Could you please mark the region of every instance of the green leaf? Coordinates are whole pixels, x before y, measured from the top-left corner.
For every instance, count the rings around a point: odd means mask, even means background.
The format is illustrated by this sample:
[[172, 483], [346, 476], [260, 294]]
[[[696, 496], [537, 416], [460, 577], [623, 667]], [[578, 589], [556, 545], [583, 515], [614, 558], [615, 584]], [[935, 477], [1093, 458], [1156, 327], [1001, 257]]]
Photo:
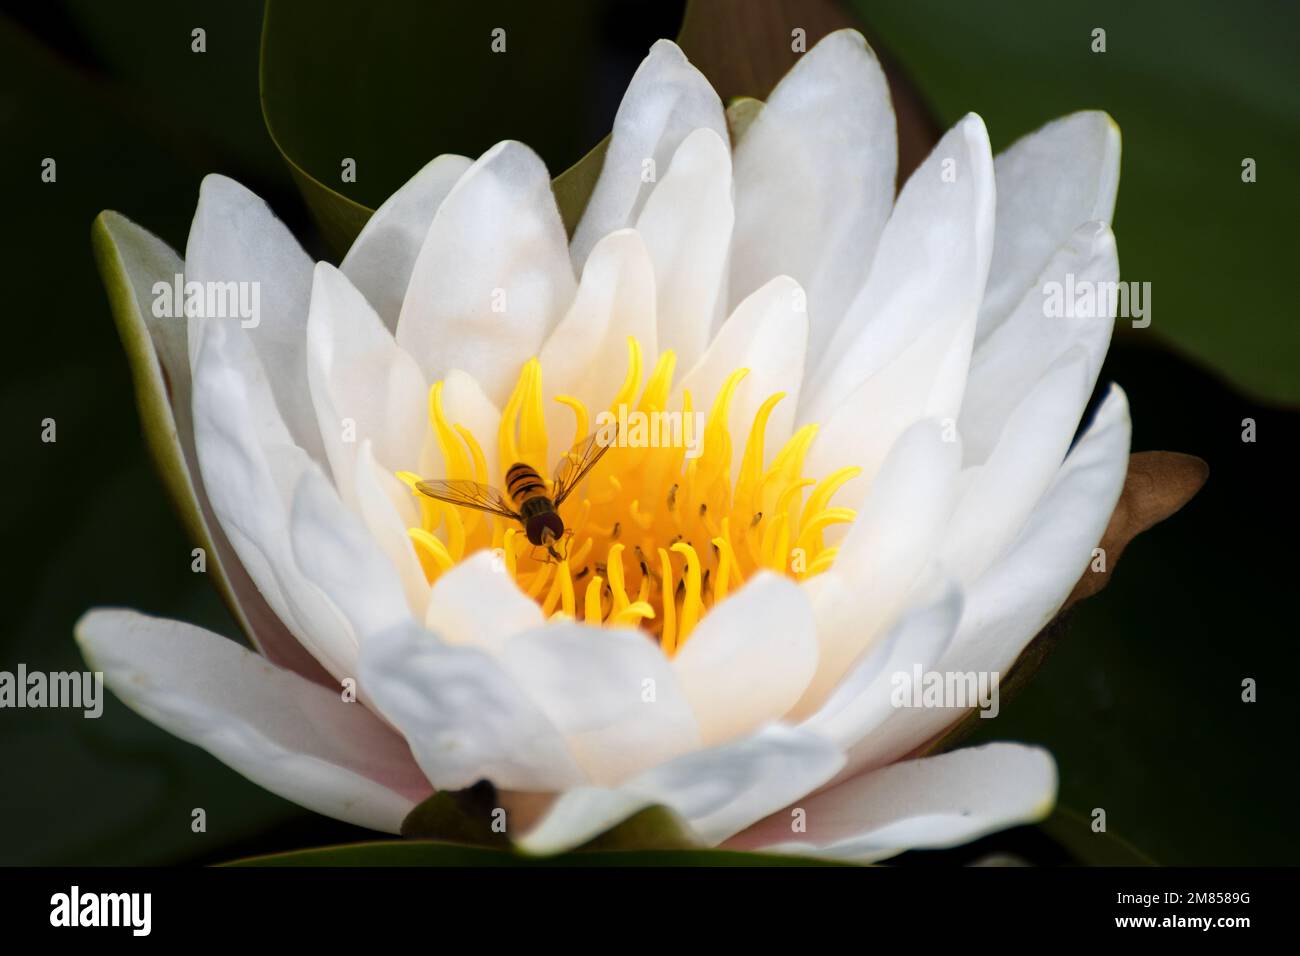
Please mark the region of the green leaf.
[[[886, 52], [902, 65], [948, 126], [971, 109], [985, 118], [996, 150], [1053, 118], [1080, 109], [1106, 109], [1116, 120], [1124, 136], [1122, 177], [1115, 222], [1123, 280], [1152, 283], [1151, 327], [1138, 330], [1122, 319], [1116, 332], [1142, 342], [1166, 342], [1222, 373], [1248, 392], [1274, 401], [1300, 402], [1300, 327], [1291, 309], [1293, 264], [1300, 250], [1293, 225], [1300, 215], [1300, 87], [1295, 78], [1294, 38], [1300, 30], [1300, 6], [1280, 5], [1264, 16], [1243, 16], [1236, 8], [1207, 0], [1194, 0], [1176, 5], [1105, 0], [1087, 4], [1045, 4], [1023, 0], [993, 4], [953, 4], [945, 0], [887, 3], [854, 0], [854, 5]], [[1106, 53], [1092, 53], [1092, 30], [1109, 27]], [[1242, 161], [1249, 156], [1258, 162], [1258, 182], [1242, 182]]]
[[[346, 0], [266, 0], [260, 63], [260, 89], [264, 122], [316, 221], [335, 252], [345, 251], [372, 211], [435, 155], [453, 153], [476, 157], [499, 140], [516, 139], [536, 150], [552, 169], [581, 168], [563, 184], [563, 208], [570, 230], [590, 190], [587, 168], [598, 170], [603, 149], [591, 145], [609, 129], [612, 104], [599, 91], [608, 81], [599, 32], [602, 4], [596, 0], [576, 0], [562, 4], [517, 3], [504, 12], [492, 5], [467, 6], [447, 0], [362, 5]], [[356, 182], [343, 182], [342, 160], [356, 161]], [[493, 52], [494, 30], [504, 29], [505, 53]]]
[[687, 827], [680, 817], [668, 808], [661, 805], [655, 805], [637, 812], [581, 847], [581, 851], [600, 851], [677, 850], [698, 849], [698, 844], [692, 838]]
[[486, 779], [468, 788], [457, 791], [438, 791], [415, 807], [402, 822], [401, 835], [407, 838], [446, 841], [490, 848], [507, 849], [511, 846], [509, 835], [493, 827], [499, 806], [496, 788]]
[[552, 190], [567, 233], [571, 237], [589, 201], [603, 166], [604, 159], [611, 137], [607, 136], [574, 165], [553, 180]]
[[804, 858], [713, 849], [576, 852], [549, 857], [529, 857], [511, 851], [435, 841], [408, 840], [349, 844], [240, 859], [223, 865], [244, 867], [297, 866], [319, 867], [332, 866], [463, 866], [489, 867], [656, 866], [758, 867], [781, 866], [809, 867], [850, 865]]
[[[498, 849], [512, 849], [512, 843], [508, 835], [495, 827], [501, 809], [496, 788], [488, 780], [482, 780], [471, 787], [457, 791], [439, 791], [415, 807], [402, 822], [401, 835], [409, 839], [433, 840]], [[635, 813], [580, 847], [582, 851], [693, 849], [699, 848], [683, 821], [667, 807], [655, 805]]]

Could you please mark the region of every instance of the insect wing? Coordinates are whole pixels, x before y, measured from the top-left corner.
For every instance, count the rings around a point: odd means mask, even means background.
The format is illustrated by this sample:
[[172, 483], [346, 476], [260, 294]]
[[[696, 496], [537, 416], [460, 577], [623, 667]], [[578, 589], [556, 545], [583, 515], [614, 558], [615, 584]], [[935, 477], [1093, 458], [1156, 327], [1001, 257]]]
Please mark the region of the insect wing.
[[430, 480], [416, 482], [415, 489], [425, 495], [456, 506], [478, 510], [518, 521], [522, 518], [501, 492], [484, 484], [467, 480]]
[[612, 444], [602, 444], [598, 441], [599, 431], [579, 441], [558, 461], [554, 475], [552, 496], [557, 508], [577, 486], [600, 459]]

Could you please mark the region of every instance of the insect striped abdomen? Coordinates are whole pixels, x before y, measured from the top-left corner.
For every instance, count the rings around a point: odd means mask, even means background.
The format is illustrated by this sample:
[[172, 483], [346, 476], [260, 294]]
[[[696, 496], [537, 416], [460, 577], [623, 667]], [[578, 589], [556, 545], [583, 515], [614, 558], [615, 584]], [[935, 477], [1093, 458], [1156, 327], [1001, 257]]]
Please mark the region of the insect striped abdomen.
[[524, 463], [515, 463], [506, 473], [507, 492], [523, 514], [525, 503], [538, 498], [548, 498], [546, 483], [534, 468]]
[[545, 544], [564, 535], [564, 526], [548, 493], [546, 483], [534, 468], [524, 463], [515, 463], [506, 473], [507, 491], [519, 510], [528, 539], [535, 545]]

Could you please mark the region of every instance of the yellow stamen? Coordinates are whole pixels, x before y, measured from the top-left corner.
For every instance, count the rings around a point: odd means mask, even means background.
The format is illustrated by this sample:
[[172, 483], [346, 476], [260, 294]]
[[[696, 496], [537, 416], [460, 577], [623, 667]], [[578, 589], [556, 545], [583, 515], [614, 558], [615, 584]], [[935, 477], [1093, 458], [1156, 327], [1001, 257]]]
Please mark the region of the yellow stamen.
[[572, 445], [576, 445], [584, 439], [590, 432], [588, 410], [580, 400], [566, 395], [556, 396], [556, 401], [570, 408], [574, 412], [576, 425], [575, 434]]
[[408, 532], [427, 579], [432, 581], [453, 566], [454, 562], [443, 543], [429, 532], [421, 528], [411, 528]]
[[603, 619], [602, 605], [603, 579], [598, 575], [592, 579], [586, 590], [584, 610], [586, 624], [600, 624]]
[[[560, 559], [529, 543], [520, 524], [471, 509], [442, 504], [413, 490], [422, 477], [405, 471], [397, 475], [420, 501], [420, 525], [409, 532], [423, 571], [431, 582], [470, 554], [488, 547], [501, 548], [505, 573], [552, 618], [580, 619], [591, 625], [639, 628], [655, 639], [669, 656], [685, 644], [705, 614], [762, 569], [803, 580], [831, 568], [838, 549], [824, 546], [825, 530], [855, 519], [853, 510], [832, 505], [833, 496], [859, 469], [843, 468], [817, 481], [801, 473], [818, 429], [811, 424], [798, 429], [770, 458], [765, 450], [767, 425], [783, 394], [770, 395], [754, 413], [735, 475], [729, 420], [747, 369], [735, 369], [707, 404], [708, 416], [696, 413], [692, 394], [683, 390], [680, 410], [669, 410], [676, 359], [671, 351], [660, 353], [643, 387], [644, 357], [637, 339], [628, 338], [628, 373], [607, 407], [617, 416], [620, 405], [646, 417], [645, 440], [632, 445], [626, 433], [560, 508], [566, 536], [554, 544]], [[548, 478], [554, 468], [554, 444], [547, 439], [542, 364], [533, 358], [523, 368], [505, 407], [496, 439], [501, 472], [521, 461]], [[447, 474], [435, 476], [501, 486], [503, 475], [490, 475], [480, 439], [462, 425], [448, 421], [442, 401], [442, 382], [429, 389], [429, 417]], [[587, 405], [570, 395], [554, 397], [574, 414], [573, 445], [585, 439], [593, 428]], [[659, 431], [664, 413], [672, 416], [668, 429]]]
[[679, 647], [685, 643], [701, 615], [702, 607], [700, 564], [695, 549], [681, 541], [672, 546], [671, 550], [683, 554], [686, 560], [685, 591], [677, 641]]

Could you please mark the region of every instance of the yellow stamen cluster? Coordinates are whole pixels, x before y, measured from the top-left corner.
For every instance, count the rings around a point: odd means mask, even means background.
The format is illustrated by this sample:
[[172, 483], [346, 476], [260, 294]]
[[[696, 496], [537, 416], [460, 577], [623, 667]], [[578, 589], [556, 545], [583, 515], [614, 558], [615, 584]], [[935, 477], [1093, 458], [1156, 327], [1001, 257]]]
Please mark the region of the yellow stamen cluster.
[[[623, 434], [559, 510], [571, 537], [557, 562], [531, 546], [518, 524], [417, 494], [423, 525], [408, 532], [430, 583], [471, 553], [496, 548], [505, 571], [550, 617], [562, 615], [589, 623], [643, 628], [670, 656], [686, 642], [703, 615], [762, 568], [801, 579], [826, 571], [838, 550], [823, 543], [826, 528], [855, 519], [854, 511], [830, 505], [835, 491], [859, 471], [847, 467], [816, 481], [802, 477], [802, 467], [817, 430], [813, 424], [797, 430], [768, 463], [764, 442], [767, 420], [783, 395], [775, 393], [762, 404], [753, 421], [734, 483], [728, 415], [735, 390], [749, 370], [739, 368], [725, 381], [708, 412], [699, 456], [688, 457], [684, 441], [668, 447], [633, 447]], [[550, 476], [540, 363], [535, 358], [527, 363], [504, 410], [496, 441], [501, 471], [520, 461]], [[489, 475], [482, 447], [468, 430], [447, 420], [442, 401], [442, 382], [430, 389], [429, 414], [449, 479], [500, 485], [500, 475]], [[643, 388], [642, 348], [629, 338], [629, 371], [609, 409], [634, 409], [647, 415], [667, 410], [675, 363], [673, 352], [662, 353]], [[577, 398], [558, 396], [575, 416], [574, 444], [593, 431], [587, 408]], [[397, 476], [412, 487], [423, 477], [404, 471]], [[693, 398], [685, 390], [681, 410], [689, 419]]]

